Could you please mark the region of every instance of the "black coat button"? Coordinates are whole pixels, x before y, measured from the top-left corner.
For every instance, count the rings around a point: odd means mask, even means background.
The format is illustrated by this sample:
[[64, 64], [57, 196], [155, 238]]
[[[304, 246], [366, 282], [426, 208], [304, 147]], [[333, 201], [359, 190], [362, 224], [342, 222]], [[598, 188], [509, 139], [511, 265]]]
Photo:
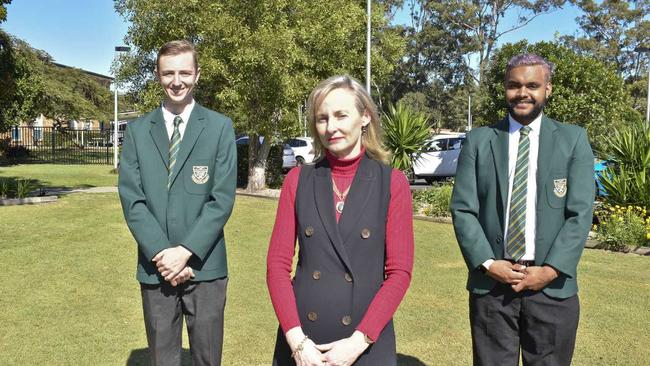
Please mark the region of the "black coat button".
[[307, 226], [305, 230], [305, 234], [307, 237], [311, 237], [312, 236], [314, 232], [314, 228], [313, 227], [309, 225], [310, 226]]
[[321, 272], [317, 270], [315, 270], [314, 272], [313, 270], [312, 276], [314, 280], [319, 280], [321, 276]]
[[349, 273], [345, 273], [345, 277], [344, 275], [346, 281], [348, 282], [352, 282], [353, 280], [350, 274]]
[[361, 232], [361, 237], [364, 239], [368, 239], [370, 236], [370, 230], [366, 228], [363, 228]]
[[351, 323], [351, 317], [347, 315], [345, 316], [341, 319], [342, 324], [346, 326], [350, 325]]
[[313, 322], [317, 320], [318, 316], [315, 312], [309, 312], [307, 316], [309, 320]]

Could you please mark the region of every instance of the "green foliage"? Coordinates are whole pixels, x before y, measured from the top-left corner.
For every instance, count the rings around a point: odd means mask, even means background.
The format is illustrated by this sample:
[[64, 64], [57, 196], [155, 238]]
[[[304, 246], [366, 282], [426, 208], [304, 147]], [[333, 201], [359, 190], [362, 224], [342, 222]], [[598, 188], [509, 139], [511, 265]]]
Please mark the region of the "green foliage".
[[78, 69], [57, 66], [51, 63], [51, 58], [47, 53], [31, 48], [26, 42], [8, 35], [0, 30], [0, 132], [5, 131], [11, 126], [32, 120], [41, 114], [59, 121], [91, 119], [105, 120], [109, 119], [112, 106], [111, 92], [94, 78]]
[[602, 153], [607, 159], [615, 163], [615, 167], [609, 167], [601, 177], [601, 181], [607, 193], [606, 200], [611, 205], [638, 205], [650, 208], [650, 128], [643, 123], [639, 122], [612, 132]]
[[6, 5], [11, 3], [12, 0], [1, 0], [0, 3], [0, 23], [4, 22], [7, 18], [7, 12]]
[[[115, 9], [131, 24], [126, 40], [137, 50], [125, 59], [124, 67], [119, 69], [120, 79], [129, 81], [139, 95], [138, 102], [150, 107], [159, 103], [159, 95], [154, 90], [153, 77], [155, 53], [164, 42], [181, 38], [193, 41], [197, 49], [201, 74], [195, 97], [201, 104], [231, 116], [237, 131], [250, 136], [265, 136], [267, 143], [282, 141], [297, 134], [301, 127], [297, 111], [312, 89], [319, 81], [335, 74], [347, 73], [362, 80], [365, 73], [365, 41], [364, 37], [366, 24], [365, 3], [342, 0], [325, 1], [287, 0], [282, 1], [260, 0], [243, 2], [235, 0], [215, 0], [174, 2], [163, 0], [116, 0]], [[381, 89], [402, 54], [403, 43], [398, 34], [389, 29], [384, 3], [373, 3], [372, 23], [374, 37], [372, 55], [373, 82]], [[267, 158], [258, 154], [258, 147], [253, 147], [251, 168]]]
[[440, 217], [450, 217], [450, 207], [453, 188], [453, 184], [440, 184], [424, 190], [418, 190], [413, 192], [413, 209], [416, 214], [421, 213], [427, 216]]
[[511, 57], [524, 52], [539, 54], [555, 64], [555, 72], [552, 79], [553, 87], [552, 95], [545, 110], [545, 115], [563, 122], [574, 123], [587, 129], [593, 146], [597, 149], [603, 147], [606, 137], [614, 130], [641, 117], [633, 110], [622, 79], [614, 70], [594, 58], [577, 55], [571, 50], [555, 43], [543, 42], [529, 45], [525, 40], [514, 44], [505, 44], [492, 58], [482, 86], [483, 101], [476, 119], [476, 125], [485, 125], [495, 123], [507, 114], [504, 89], [505, 67]]
[[632, 248], [648, 245], [650, 242], [650, 218], [645, 207], [628, 205], [627, 206], [611, 205], [605, 205], [596, 212], [600, 224], [595, 228], [599, 239], [603, 248], [618, 251], [627, 251]]
[[23, 178], [8, 178], [0, 177], [0, 198], [23, 198], [27, 197], [31, 193], [39, 187], [35, 180]]
[[421, 154], [426, 151], [429, 145], [427, 141], [430, 136], [430, 127], [428, 123], [428, 118], [423, 112], [417, 112], [410, 107], [400, 102], [395, 106], [389, 105], [388, 113], [382, 115], [382, 126], [384, 130], [384, 145], [392, 152], [391, 165], [395, 168], [407, 172], [411, 170], [413, 162], [420, 158]]

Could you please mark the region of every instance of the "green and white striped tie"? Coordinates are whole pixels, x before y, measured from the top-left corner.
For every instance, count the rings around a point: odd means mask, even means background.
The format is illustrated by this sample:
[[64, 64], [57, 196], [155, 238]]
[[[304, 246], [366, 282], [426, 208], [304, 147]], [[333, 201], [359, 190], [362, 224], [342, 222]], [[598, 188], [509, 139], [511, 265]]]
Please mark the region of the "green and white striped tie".
[[177, 156], [180, 149], [181, 135], [180, 136], [179, 126], [183, 121], [180, 116], [176, 116], [173, 121], [174, 125], [174, 129], [173, 133], [171, 137], [169, 149], [169, 158], [168, 181], [168, 191], [171, 187], [172, 177]]
[[506, 252], [516, 261], [520, 260], [526, 252], [525, 242], [526, 220], [527, 185], [528, 181], [528, 170], [530, 143], [528, 135], [531, 129], [529, 126], [525, 126], [520, 129], [520, 134], [514, 180], [510, 199], [509, 220], [507, 234]]

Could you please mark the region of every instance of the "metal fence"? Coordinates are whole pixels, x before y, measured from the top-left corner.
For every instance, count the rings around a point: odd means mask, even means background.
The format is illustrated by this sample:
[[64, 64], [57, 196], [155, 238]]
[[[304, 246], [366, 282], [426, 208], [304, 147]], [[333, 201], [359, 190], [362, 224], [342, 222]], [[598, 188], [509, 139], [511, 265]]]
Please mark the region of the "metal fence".
[[[19, 163], [45, 163], [68, 164], [113, 164], [113, 138], [112, 131], [107, 129], [99, 130], [71, 129], [59, 127], [17, 126], [13, 126], [10, 131], [0, 134], [0, 149], [4, 150], [4, 158], [10, 162]], [[121, 141], [122, 131], [119, 130], [118, 141]]]

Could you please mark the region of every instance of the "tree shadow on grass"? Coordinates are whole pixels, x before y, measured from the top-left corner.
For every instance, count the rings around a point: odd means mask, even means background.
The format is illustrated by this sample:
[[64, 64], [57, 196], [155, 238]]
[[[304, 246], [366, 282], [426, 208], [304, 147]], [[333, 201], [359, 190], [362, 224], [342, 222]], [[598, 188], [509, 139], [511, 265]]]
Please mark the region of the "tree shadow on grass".
[[[126, 366], [150, 366], [149, 357], [149, 353], [147, 347], [142, 349], [137, 349], [132, 351], [129, 357], [126, 362]], [[182, 349], [181, 362], [181, 366], [192, 366], [191, 355], [189, 349]]]
[[402, 354], [397, 354], [397, 365], [400, 366], [426, 366], [426, 364], [417, 358], [416, 357]]

